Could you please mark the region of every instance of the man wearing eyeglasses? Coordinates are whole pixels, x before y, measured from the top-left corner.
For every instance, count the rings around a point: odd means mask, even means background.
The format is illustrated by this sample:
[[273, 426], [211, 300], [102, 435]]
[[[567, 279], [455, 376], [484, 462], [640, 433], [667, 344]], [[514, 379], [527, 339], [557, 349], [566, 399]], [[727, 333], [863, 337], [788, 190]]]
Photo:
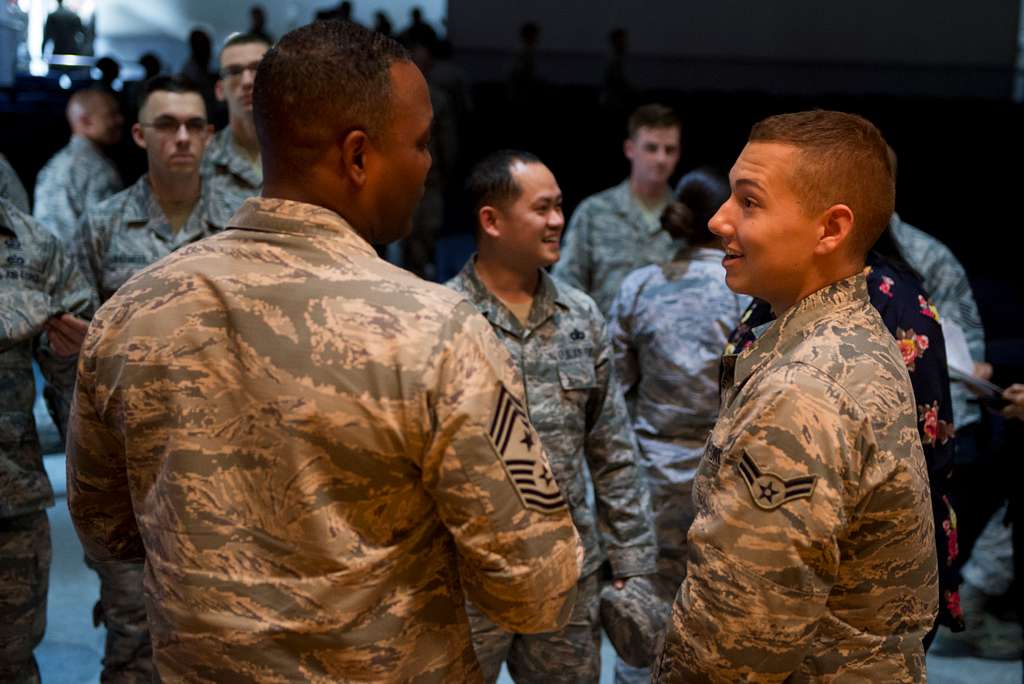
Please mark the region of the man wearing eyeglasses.
[[[222, 196], [215, 194], [199, 175], [200, 162], [212, 132], [199, 88], [181, 76], [157, 76], [143, 84], [138, 121], [132, 128], [133, 139], [147, 154], [148, 172], [133, 185], [85, 213], [75, 243], [82, 269], [101, 303], [110, 298], [122, 284], [136, 272], [178, 249], [221, 230], [231, 213]], [[102, 681], [149, 681], [152, 675], [151, 648], [142, 591], [143, 565], [123, 562], [90, 562], [86, 562], [98, 572], [101, 582], [101, 597], [94, 611], [94, 623], [106, 623], [107, 637]]]
[[228, 104], [229, 125], [215, 135], [208, 146], [202, 162], [201, 172], [216, 193], [224, 194], [232, 210], [236, 210], [247, 198], [259, 195], [263, 184], [259, 145], [255, 130], [252, 101], [253, 87], [257, 67], [270, 46], [263, 36], [247, 33], [231, 35], [221, 51], [219, 79], [215, 87], [217, 99]]

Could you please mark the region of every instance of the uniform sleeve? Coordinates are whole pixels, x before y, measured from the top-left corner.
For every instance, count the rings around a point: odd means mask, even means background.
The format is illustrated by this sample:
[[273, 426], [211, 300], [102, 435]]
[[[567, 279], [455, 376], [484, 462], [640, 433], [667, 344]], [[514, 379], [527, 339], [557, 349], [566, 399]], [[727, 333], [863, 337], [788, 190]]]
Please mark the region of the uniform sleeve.
[[99, 561], [107, 560], [140, 561], [145, 555], [131, 502], [123, 437], [120, 432], [123, 421], [120, 402], [100, 385], [97, 372], [101, 362], [117, 363], [116, 359], [100, 359], [98, 351], [98, 341], [103, 331], [103, 321], [94, 321], [83, 346], [68, 429], [67, 446], [67, 472], [68, 506], [79, 537], [88, 556]]
[[649, 491], [644, 477], [637, 466], [638, 448], [621, 388], [614, 370], [612, 346], [603, 322], [595, 306], [593, 314], [600, 321], [600, 328], [594, 338], [601, 342], [596, 351], [595, 367], [597, 386], [591, 393], [587, 406], [587, 429], [584, 448], [595, 491], [598, 522], [603, 547], [611, 564], [613, 576], [620, 578], [656, 572], [657, 551]]
[[[62, 437], [65, 438], [76, 377], [78, 356], [60, 357], [50, 347], [48, 338], [45, 334], [35, 352], [35, 357], [45, 380], [44, 395], [49, 412]], [[47, 287], [58, 312], [67, 312], [83, 318], [90, 318], [97, 307], [92, 291], [73, 259], [66, 255], [60, 243], [55, 243], [56, 249], [49, 266]]]
[[78, 223], [71, 256], [94, 300], [99, 303], [101, 299], [100, 289], [101, 263], [102, 255], [105, 251], [105, 245], [101, 231], [97, 230], [96, 217], [93, 212], [88, 212], [81, 217]]
[[640, 378], [640, 370], [637, 351], [634, 340], [634, 333], [636, 310], [637, 288], [632, 277], [627, 277], [613, 302], [609, 315], [609, 331], [615, 363], [615, 368], [623, 393], [627, 396], [638, 385]]
[[571, 285], [586, 292], [593, 292], [589, 245], [590, 221], [590, 213], [588, 204], [585, 200], [574, 212], [567, 228], [560, 258], [553, 268], [553, 274]]
[[[719, 453], [705, 453], [695, 486], [698, 515], [688, 533], [688, 574], [676, 597], [672, 623], [659, 666], [664, 681], [705, 682], [744, 682], [753, 671], [759, 683], [784, 682], [804, 659], [838, 572], [840, 555], [837, 535], [845, 528], [842, 463], [853, 463], [834, 402], [821, 381], [780, 378], [747, 401], [738, 411], [734, 429]], [[807, 493], [807, 477], [815, 479], [809, 495], [786, 501], [769, 510], [758, 505], [758, 501], [768, 505], [791, 493]]]
[[6, 159], [0, 154], [0, 197], [9, 200], [16, 208], [25, 213], [31, 215], [27, 193], [16, 172]]
[[512, 394], [519, 385], [510, 358], [484, 318], [467, 302], [461, 302], [448, 322], [449, 342], [441, 354], [431, 399], [432, 431], [422, 464], [424, 483], [436, 503], [440, 517], [453, 536], [458, 550], [460, 574], [467, 597], [501, 628], [520, 633], [550, 632], [561, 628], [570, 616], [582, 562], [582, 547], [564, 499], [556, 484], [544, 492], [544, 481], [554, 483], [546, 455], [521, 406], [521, 398]]

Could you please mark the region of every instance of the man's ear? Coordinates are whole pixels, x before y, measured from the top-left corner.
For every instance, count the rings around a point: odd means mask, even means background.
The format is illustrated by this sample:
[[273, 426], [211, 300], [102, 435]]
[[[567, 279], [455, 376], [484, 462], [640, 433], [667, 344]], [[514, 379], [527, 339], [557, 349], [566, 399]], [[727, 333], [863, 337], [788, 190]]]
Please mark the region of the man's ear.
[[342, 175], [346, 176], [356, 187], [362, 187], [367, 182], [367, 158], [370, 151], [370, 142], [366, 132], [360, 129], [355, 129], [348, 132], [342, 139], [340, 143], [342, 170]]
[[216, 99], [220, 102], [224, 102], [226, 98], [224, 91], [223, 79], [218, 78], [215, 84], [215, 93]]
[[632, 160], [634, 156], [635, 152], [635, 145], [633, 139], [630, 137], [625, 140], [623, 144], [623, 148], [624, 154], [627, 159]]
[[500, 217], [500, 212], [495, 207], [489, 206], [484, 206], [479, 209], [477, 216], [480, 229], [482, 232], [492, 238], [496, 239], [500, 237], [501, 233], [499, 225]]
[[146, 143], [140, 123], [137, 122], [132, 125], [131, 134], [133, 140], [141, 149], [146, 149]]
[[832, 206], [823, 213], [820, 222], [818, 243], [815, 247], [815, 254], [833, 254], [850, 247], [854, 225], [854, 215], [851, 209], [845, 204], [838, 204]]

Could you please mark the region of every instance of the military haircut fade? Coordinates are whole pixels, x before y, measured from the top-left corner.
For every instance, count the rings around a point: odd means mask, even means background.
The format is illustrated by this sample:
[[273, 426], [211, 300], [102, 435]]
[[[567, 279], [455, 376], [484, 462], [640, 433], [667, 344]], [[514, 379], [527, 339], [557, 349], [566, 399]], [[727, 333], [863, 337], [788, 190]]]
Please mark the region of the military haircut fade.
[[544, 163], [534, 154], [518, 150], [506, 149], [491, 153], [476, 163], [466, 178], [465, 190], [473, 222], [474, 228], [479, 228], [479, 210], [486, 206], [502, 208], [518, 199], [522, 191], [512, 172], [512, 167], [517, 163], [529, 164]]
[[271, 44], [265, 37], [259, 34], [248, 32], [235, 32], [228, 36], [221, 47], [221, 55], [227, 49], [235, 46], [251, 44], [260, 44], [265, 45], [269, 48]]
[[627, 134], [630, 139], [634, 138], [641, 128], [681, 128], [681, 120], [672, 108], [658, 103], [650, 103], [642, 106], [633, 111], [628, 120], [627, 127]]
[[320, 157], [325, 149], [352, 130], [364, 130], [371, 139], [382, 134], [390, 117], [392, 105], [391, 66], [399, 62], [412, 62], [409, 53], [394, 40], [350, 22], [338, 20], [314, 22], [294, 30], [282, 37], [263, 57], [255, 78], [253, 100], [255, 126], [263, 154], [292, 169], [299, 170]]
[[753, 125], [748, 142], [779, 143], [796, 147], [800, 153], [800, 160], [791, 173], [792, 188], [808, 215], [817, 214], [836, 204], [846, 204], [854, 213], [854, 229], [850, 243], [859, 256], [864, 256], [886, 228], [894, 210], [895, 184], [886, 142], [877, 128], [865, 118], [849, 113], [821, 110], [814, 110], [769, 117]]
[[137, 104], [137, 110], [140, 114], [150, 96], [156, 92], [187, 93], [194, 93], [202, 99], [202, 93], [198, 85], [188, 78], [182, 75], [157, 75], [145, 81], [142, 85]]

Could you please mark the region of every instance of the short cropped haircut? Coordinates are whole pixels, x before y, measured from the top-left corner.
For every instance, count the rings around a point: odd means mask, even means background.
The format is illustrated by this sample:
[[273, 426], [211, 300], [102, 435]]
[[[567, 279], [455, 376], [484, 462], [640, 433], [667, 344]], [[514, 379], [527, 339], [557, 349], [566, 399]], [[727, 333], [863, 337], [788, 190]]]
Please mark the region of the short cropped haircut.
[[640, 107], [633, 111], [628, 120], [627, 129], [628, 137], [633, 138], [641, 128], [681, 128], [681, 120], [672, 108], [656, 103], [651, 103]]
[[857, 115], [833, 111], [815, 110], [769, 117], [753, 125], [748, 142], [779, 143], [795, 146], [800, 152], [800, 163], [795, 165], [791, 175], [792, 188], [803, 206], [805, 214], [814, 215], [836, 204], [846, 204], [854, 213], [854, 228], [851, 245], [861, 257], [865, 255], [887, 226], [894, 209], [895, 185], [886, 142], [877, 128], [869, 121]]
[[514, 202], [520, 197], [522, 190], [512, 173], [512, 166], [518, 163], [528, 164], [543, 163], [536, 155], [524, 151], [507, 149], [491, 153], [478, 162], [469, 173], [465, 185], [465, 190], [474, 228], [479, 227], [479, 212], [482, 207], [489, 206], [503, 208]]
[[289, 32], [263, 56], [255, 78], [253, 98], [255, 126], [263, 153], [289, 168], [299, 170], [321, 155], [324, 149], [350, 130], [363, 130], [371, 137], [382, 133], [390, 119], [393, 98], [390, 74], [390, 67], [397, 62], [412, 62], [409, 53], [394, 40], [354, 23], [336, 20], [314, 22]]
[[137, 109], [140, 113], [150, 97], [154, 92], [193, 93], [197, 95], [202, 99], [202, 94], [198, 85], [188, 78], [180, 75], [157, 75], [143, 82], [137, 103]]
[[241, 45], [252, 44], [261, 44], [265, 45], [269, 48], [271, 44], [265, 37], [259, 34], [247, 32], [237, 32], [228, 36], [221, 48], [221, 55], [225, 49]]

